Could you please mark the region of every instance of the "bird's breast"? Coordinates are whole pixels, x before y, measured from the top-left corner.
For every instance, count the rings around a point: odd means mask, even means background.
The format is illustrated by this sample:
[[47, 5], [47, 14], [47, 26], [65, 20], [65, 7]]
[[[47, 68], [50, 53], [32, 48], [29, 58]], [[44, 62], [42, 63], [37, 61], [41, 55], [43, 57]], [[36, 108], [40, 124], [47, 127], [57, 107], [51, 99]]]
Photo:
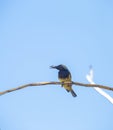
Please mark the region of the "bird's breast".
[[65, 79], [70, 77], [71, 79], [71, 75], [69, 71], [65, 70], [61, 70], [60, 72], [59, 70], [58, 77], [58, 78]]
[[[71, 75], [69, 71], [65, 70], [66, 71], [62, 70], [64, 71], [59, 71], [58, 77], [60, 82], [64, 82], [64, 83], [72, 81], [71, 80]], [[73, 86], [69, 84], [66, 84], [62, 86], [68, 91], [71, 91], [72, 90], [71, 86]]]
[[71, 75], [69, 71], [59, 71], [58, 76], [58, 77], [61, 83], [62, 82], [71, 81]]

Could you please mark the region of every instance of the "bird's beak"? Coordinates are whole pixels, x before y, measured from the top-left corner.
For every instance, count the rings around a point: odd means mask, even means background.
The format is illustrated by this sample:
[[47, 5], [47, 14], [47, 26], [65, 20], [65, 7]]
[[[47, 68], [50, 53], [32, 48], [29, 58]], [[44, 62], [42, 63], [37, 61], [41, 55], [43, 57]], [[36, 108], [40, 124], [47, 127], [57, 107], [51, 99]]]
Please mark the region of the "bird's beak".
[[56, 66], [52, 66], [54, 65], [50, 66], [51, 69], [56, 69]]

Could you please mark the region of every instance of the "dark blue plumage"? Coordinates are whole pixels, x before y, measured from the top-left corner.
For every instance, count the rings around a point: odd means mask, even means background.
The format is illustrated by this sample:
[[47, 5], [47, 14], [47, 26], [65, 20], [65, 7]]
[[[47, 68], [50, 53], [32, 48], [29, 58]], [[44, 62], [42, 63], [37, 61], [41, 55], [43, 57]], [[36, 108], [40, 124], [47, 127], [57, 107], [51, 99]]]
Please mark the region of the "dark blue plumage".
[[69, 77], [69, 74], [71, 78], [71, 75], [69, 71], [67, 70], [60, 70], [58, 73], [58, 78], [65, 78]]
[[[59, 80], [64, 83], [69, 82], [71, 82], [71, 74], [67, 67], [64, 65], [60, 65], [56, 66], [51, 66], [51, 68], [55, 68], [55, 69], [59, 70], [58, 75]], [[72, 86], [71, 84], [63, 84], [65, 85], [61, 85], [68, 91], [66, 92], [71, 92], [72, 96], [75, 97], [77, 96], [75, 92], [73, 91]]]

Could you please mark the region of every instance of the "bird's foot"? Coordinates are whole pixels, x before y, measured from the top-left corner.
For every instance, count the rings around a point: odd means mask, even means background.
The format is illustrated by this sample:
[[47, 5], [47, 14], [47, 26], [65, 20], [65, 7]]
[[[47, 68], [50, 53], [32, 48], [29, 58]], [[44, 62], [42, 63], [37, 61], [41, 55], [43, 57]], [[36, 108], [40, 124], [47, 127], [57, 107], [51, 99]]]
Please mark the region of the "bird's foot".
[[64, 82], [62, 82], [61, 87], [63, 87]]

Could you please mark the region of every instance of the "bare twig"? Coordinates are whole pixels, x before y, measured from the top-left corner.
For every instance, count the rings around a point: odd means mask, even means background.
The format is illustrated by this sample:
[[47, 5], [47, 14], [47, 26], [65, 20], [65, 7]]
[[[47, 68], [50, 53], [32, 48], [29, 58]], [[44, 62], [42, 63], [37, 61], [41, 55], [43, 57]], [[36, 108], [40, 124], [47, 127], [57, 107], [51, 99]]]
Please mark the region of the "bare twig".
[[113, 91], [113, 88], [112, 88], [108, 86], [101, 85], [95, 84], [88, 84], [76, 82], [68, 82], [64, 83], [58, 82], [51, 81], [53, 82], [40, 82], [27, 84], [14, 88], [10, 89], [0, 92], [0, 95], [4, 95], [4, 94], [12, 92], [18, 90], [29, 87], [33, 86], [37, 86], [50, 85], [58, 85], [67, 84], [71, 84], [79, 86], [90, 87], [96, 87], [104, 89]]

